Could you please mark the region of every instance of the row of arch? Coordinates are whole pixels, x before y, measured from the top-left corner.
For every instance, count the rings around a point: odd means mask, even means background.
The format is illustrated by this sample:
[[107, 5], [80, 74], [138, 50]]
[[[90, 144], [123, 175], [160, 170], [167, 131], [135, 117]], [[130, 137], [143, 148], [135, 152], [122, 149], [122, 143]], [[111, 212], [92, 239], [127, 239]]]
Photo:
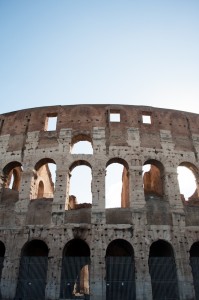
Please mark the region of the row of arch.
[[[129, 207], [129, 168], [128, 164], [124, 159], [118, 158], [113, 158], [108, 161], [106, 165], [106, 200], [110, 202], [105, 207]], [[79, 203], [92, 203], [92, 194], [91, 190], [92, 174], [92, 167], [88, 161], [84, 160], [77, 160], [69, 167], [70, 178], [69, 183], [69, 195], [74, 196], [69, 199], [68, 206], [74, 208]], [[39, 160], [34, 167], [30, 192], [32, 199], [41, 198], [53, 198], [54, 196], [56, 185], [56, 164], [54, 160], [49, 158]], [[163, 164], [159, 161], [152, 159], [145, 162], [142, 169], [143, 186], [145, 197], [149, 196], [164, 197], [165, 174]], [[178, 178], [181, 189], [182, 199], [199, 199], [199, 172], [196, 166], [189, 162], [185, 162], [180, 164], [178, 168], [184, 169], [182, 176]], [[3, 168], [2, 177], [4, 187], [19, 191], [23, 170], [22, 164], [16, 161], [14, 161], [9, 163]]]
[[[127, 241], [123, 239], [115, 239], [107, 247], [105, 260], [106, 266], [106, 273], [105, 277], [106, 285], [106, 299], [127, 300], [136, 299], [136, 289], [135, 268], [134, 251], [132, 245]], [[81, 296], [85, 299], [90, 299], [90, 249], [87, 243], [80, 239], [73, 239], [66, 244], [63, 250], [60, 290], [60, 299], [70, 299]], [[21, 254], [20, 265], [15, 299], [44, 300], [47, 276], [48, 262], [48, 254], [49, 250], [45, 242], [41, 240], [32, 240], [23, 247]], [[179, 299], [179, 294], [177, 273], [173, 248], [170, 243], [164, 240], [158, 240], [153, 242], [150, 248], [148, 263], [151, 280], [153, 300], [168, 299]], [[199, 242], [195, 242], [190, 249], [190, 263], [192, 270], [195, 293], [195, 299], [199, 300]], [[0, 276], [2, 273], [3, 265], [3, 261], [5, 253], [5, 245], [0, 241]]]

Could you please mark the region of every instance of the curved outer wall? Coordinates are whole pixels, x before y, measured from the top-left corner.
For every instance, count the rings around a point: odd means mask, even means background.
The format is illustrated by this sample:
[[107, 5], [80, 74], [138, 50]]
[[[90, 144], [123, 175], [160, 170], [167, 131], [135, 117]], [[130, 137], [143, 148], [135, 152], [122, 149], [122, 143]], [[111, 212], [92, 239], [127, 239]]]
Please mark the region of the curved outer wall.
[[[1, 173], [0, 228], [0, 241], [6, 246], [1, 278], [1, 289], [2, 299], [14, 299], [18, 280], [20, 259], [23, 247], [27, 242], [35, 239], [44, 241], [48, 248], [48, 266], [45, 293], [45, 299], [53, 300], [60, 299], [61, 271], [63, 250], [68, 241], [79, 238], [89, 245], [91, 262], [90, 271], [90, 300], [106, 300], [106, 273], [105, 258], [108, 245], [116, 239], [125, 240], [131, 244], [134, 252], [135, 270], [136, 299], [153, 299], [148, 261], [151, 244], [160, 239], [168, 242], [173, 248], [177, 272], [179, 292], [179, 299], [195, 299], [192, 270], [189, 261], [189, 252], [192, 245], [199, 240], [199, 202], [197, 190], [192, 200], [185, 202], [180, 194], [177, 176], [177, 167], [181, 164], [194, 167], [197, 185], [199, 181], [199, 115], [185, 112], [141, 106], [117, 105], [72, 105], [35, 108], [0, 115], [0, 161]], [[69, 209], [69, 184], [70, 176], [69, 171], [72, 165], [86, 160], [92, 171], [92, 205], [78, 210]], [[123, 178], [128, 178], [128, 187], [125, 179], [123, 183], [123, 198], [123, 208], [105, 209], [105, 177], [106, 167], [110, 161], [125, 162], [127, 167]], [[34, 199], [35, 192], [32, 184], [37, 163], [44, 160], [55, 162], [57, 167], [55, 189], [54, 196], [47, 199]], [[157, 166], [161, 166], [161, 179], [163, 183], [163, 193], [160, 195], [144, 192], [142, 174], [142, 166], [147, 162], [153, 163]], [[5, 185], [6, 179], [6, 166], [11, 166], [17, 162], [23, 168], [18, 187], [18, 191], [9, 192]], [[93, 148], [93, 154], [71, 154], [70, 149], [73, 142], [86, 136], [91, 141]], [[47, 130], [46, 119], [57, 115], [57, 123], [56, 130], [51, 131]], [[114, 113], [120, 114], [120, 122], [110, 122], [110, 115]], [[151, 117], [151, 124], [143, 123], [142, 115]], [[48, 179], [44, 183], [50, 187], [52, 182]], [[47, 174], [48, 170], [42, 171]]]

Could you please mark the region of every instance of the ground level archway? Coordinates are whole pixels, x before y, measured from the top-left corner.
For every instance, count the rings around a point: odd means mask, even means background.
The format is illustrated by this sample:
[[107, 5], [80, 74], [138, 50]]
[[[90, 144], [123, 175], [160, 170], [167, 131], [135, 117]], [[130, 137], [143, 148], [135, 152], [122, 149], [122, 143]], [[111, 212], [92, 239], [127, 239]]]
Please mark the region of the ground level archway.
[[45, 293], [46, 281], [48, 261], [48, 247], [43, 241], [39, 240], [33, 240], [26, 244], [23, 249], [21, 258], [20, 263], [18, 282], [15, 300], [27, 299], [30, 300], [45, 300]]
[[116, 239], [109, 244], [107, 248], [106, 255], [106, 300], [136, 300], [135, 277], [134, 254], [133, 248], [130, 243], [122, 239]]
[[64, 246], [62, 264], [61, 281], [60, 298], [63, 299], [86, 299], [86, 300], [90, 299], [90, 286], [89, 282], [90, 264], [90, 251], [89, 247], [86, 242], [80, 239], [74, 239], [70, 241]]

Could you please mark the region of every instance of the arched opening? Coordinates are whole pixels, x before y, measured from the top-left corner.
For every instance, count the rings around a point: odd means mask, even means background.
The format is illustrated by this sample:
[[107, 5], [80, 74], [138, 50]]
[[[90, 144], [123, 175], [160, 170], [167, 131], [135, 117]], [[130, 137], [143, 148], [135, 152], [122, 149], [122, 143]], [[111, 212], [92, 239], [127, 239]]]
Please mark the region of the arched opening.
[[93, 154], [92, 140], [91, 139], [89, 136], [82, 134], [81, 134], [72, 138], [71, 149], [71, 154]]
[[19, 271], [18, 282], [16, 293], [16, 299], [42, 300], [45, 300], [45, 291], [47, 271], [48, 259], [48, 247], [43, 241], [39, 240], [32, 240], [26, 244], [22, 250], [22, 255], [21, 255]]
[[153, 300], [168, 299], [179, 300], [178, 284], [176, 268], [174, 255], [173, 250], [170, 244], [163, 240], [159, 240], [151, 244], [149, 258], [149, 270], [151, 278]]
[[51, 198], [55, 197], [54, 196], [55, 189], [56, 173], [56, 165], [53, 159], [46, 158], [41, 160], [35, 165], [35, 172], [31, 190], [32, 194], [32, 199]]
[[[3, 269], [3, 264], [5, 252], [5, 246], [3, 242], [1, 240], [0, 242], [0, 284], [1, 282], [2, 271]], [[0, 285], [0, 299], [2, 299], [1, 294], [1, 284]]]
[[135, 276], [134, 253], [133, 249], [130, 243], [122, 239], [116, 239], [109, 244], [106, 251], [106, 300], [136, 300]]
[[115, 158], [110, 160], [107, 164], [106, 173], [105, 186], [106, 204], [106, 208], [113, 208], [120, 207], [124, 208], [129, 207], [129, 178], [128, 165], [126, 161], [122, 159], [118, 158]]
[[154, 160], [148, 160], [144, 163], [143, 168], [143, 183], [145, 198], [147, 201], [151, 196], [152, 198], [155, 197], [162, 198], [163, 196], [163, 173], [164, 169], [162, 164], [158, 161]]
[[193, 279], [195, 294], [195, 300], [199, 300], [199, 242], [195, 242], [191, 247], [190, 252], [190, 263], [192, 270]]
[[199, 186], [198, 188], [197, 183], [199, 180], [199, 173], [197, 169], [193, 164], [186, 162], [184, 162], [179, 165], [177, 169], [178, 175], [178, 180], [180, 192], [182, 200], [186, 201], [190, 200], [188, 201], [194, 202], [194, 201], [198, 202], [199, 196]]
[[17, 191], [19, 191], [21, 179], [22, 170], [22, 166], [20, 162], [14, 161], [15, 162], [11, 162], [4, 167], [3, 172], [3, 177], [4, 187], [7, 188]]
[[64, 248], [63, 252], [62, 267], [61, 278], [61, 282], [60, 299], [90, 299], [90, 287], [89, 283], [90, 261], [90, 250], [88, 245], [83, 240], [79, 239], [74, 239], [69, 241]]
[[69, 197], [69, 203], [68, 208], [71, 209], [75, 209], [91, 207], [92, 203], [92, 194], [91, 190], [92, 176], [91, 167], [89, 163], [85, 161], [76, 161], [70, 168], [70, 172], [71, 178], [70, 176]]

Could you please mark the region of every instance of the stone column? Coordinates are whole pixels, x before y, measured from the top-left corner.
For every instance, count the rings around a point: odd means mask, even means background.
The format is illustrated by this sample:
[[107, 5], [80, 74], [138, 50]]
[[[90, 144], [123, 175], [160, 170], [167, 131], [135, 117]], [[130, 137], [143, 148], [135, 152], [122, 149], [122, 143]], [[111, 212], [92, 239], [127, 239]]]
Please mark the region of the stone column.
[[91, 186], [92, 194], [92, 207], [98, 209], [105, 209], [105, 181], [106, 171], [104, 168], [100, 168], [100, 166], [98, 167], [94, 167], [92, 170], [92, 188]]
[[[6, 248], [6, 254], [4, 258], [2, 274], [1, 279], [1, 289], [2, 299], [14, 299], [16, 291], [18, 281], [19, 267], [20, 263], [21, 249], [15, 246], [15, 241], [12, 242], [7, 250]], [[14, 239], [10, 236], [10, 240]]]
[[56, 250], [55, 248], [51, 248], [49, 255], [48, 263], [47, 280], [46, 291], [45, 293], [46, 299], [52, 300], [57, 299], [59, 299], [60, 291], [61, 278], [62, 260], [62, 249], [60, 250], [57, 246]]
[[134, 232], [135, 237], [134, 244], [134, 257], [135, 265], [136, 295], [136, 299], [139, 300], [151, 300], [152, 298], [152, 294], [151, 277], [149, 271], [148, 258], [149, 260], [149, 242], [146, 242], [144, 238], [143, 240], [143, 235], [145, 235], [144, 231], [140, 229], [142, 227], [140, 227]]
[[145, 205], [145, 200], [143, 184], [142, 173], [142, 165], [134, 165], [129, 168], [129, 197], [130, 207], [132, 208], [139, 209], [144, 207]]
[[[92, 206], [91, 223], [94, 224], [103, 224], [106, 222], [105, 213], [105, 181], [106, 171], [103, 159], [95, 159], [95, 164], [92, 168]], [[93, 127], [93, 134], [92, 138], [93, 142], [93, 154], [98, 157], [98, 155], [100, 156], [103, 151], [106, 147], [106, 139], [105, 128], [103, 127]]]
[[93, 167], [92, 170], [92, 212], [91, 219], [92, 224], [103, 224], [106, 222], [105, 213], [105, 178], [106, 170], [102, 167], [101, 169], [100, 165], [97, 167]]
[[106, 295], [105, 276], [106, 272], [105, 267], [105, 252], [103, 240], [101, 236], [103, 233], [103, 229], [99, 226], [94, 226], [93, 224], [93, 240], [92, 242], [93, 248], [91, 248], [91, 258], [90, 279], [90, 299], [93, 300], [102, 300], [106, 299]]
[[21, 201], [26, 200], [30, 200], [32, 198], [33, 194], [32, 187], [34, 175], [34, 169], [32, 167], [24, 165], [23, 168], [21, 182], [19, 193], [19, 200]]
[[26, 217], [27, 211], [28, 213], [28, 208], [30, 200], [35, 192], [34, 189], [34, 169], [28, 165], [24, 164], [24, 166], [22, 174], [21, 183], [19, 193], [19, 199], [16, 203], [15, 206], [15, 210], [19, 217], [21, 218], [19, 218], [21, 225], [24, 224]]
[[2, 198], [3, 197], [6, 180], [6, 177], [3, 173], [3, 171], [0, 175], [0, 202]]
[[104, 127], [93, 127], [93, 139], [92, 137], [93, 143], [93, 148], [94, 152], [93, 150], [94, 155], [98, 154], [103, 153], [103, 149], [107, 148], [106, 147], [106, 133], [105, 133], [106, 131]]
[[72, 129], [70, 128], [64, 129], [66, 128], [62, 128], [61, 130], [60, 128], [60, 132], [58, 140], [59, 144], [59, 153], [63, 153], [64, 155], [64, 152], [67, 156], [67, 153], [70, 153], [71, 139], [72, 133]]
[[148, 257], [136, 257], [135, 260], [135, 265], [136, 275], [135, 273], [136, 281], [136, 299], [139, 300], [148, 300], [153, 299], [152, 296], [152, 292], [151, 279], [149, 271], [148, 262]]
[[172, 167], [168, 168], [169, 167], [165, 168], [164, 179], [164, 195], [165, 199], [169, 202], [172, 214], [173, 224], [174, 225], [178, 226], [182, 229], [185, 225], [185, 216], [183, 204], [180, 195], [179, 185], [177, 176], [177, 172], [175, 168]]
[[170, 167], [165, 167], [164, 178], [163, 176], [164, 186], [164, 196], [169, 202], [172, 209], [181, 210], [183, 209], [183, 206], [182, 201], [180, 195], [179, 185], [178, 180], [178, 176], [176, 168]]
[[68, 170], [66, 166], [65, 168], [58, 167], [57, 171], [56, 172], [56, 180], [54, 197], [52, 207], [52, 223], [58, 225], [62, 224], [64, 223], [64, 219], [65, 211], [68, 207], [69, 195], [69, 187], [70, 173], [66, 170]]
[[186, 239], [183, 243], [179, 243], [176, 245], [177, 249], [175, 255], [176, 270], [177, 270], [178, 283], [180, 298], [181, 300], [194, 299], [195, 295], [193, 283], [193, 276], [191, 267], [190, 263], [189, 250], [187, 253]]

